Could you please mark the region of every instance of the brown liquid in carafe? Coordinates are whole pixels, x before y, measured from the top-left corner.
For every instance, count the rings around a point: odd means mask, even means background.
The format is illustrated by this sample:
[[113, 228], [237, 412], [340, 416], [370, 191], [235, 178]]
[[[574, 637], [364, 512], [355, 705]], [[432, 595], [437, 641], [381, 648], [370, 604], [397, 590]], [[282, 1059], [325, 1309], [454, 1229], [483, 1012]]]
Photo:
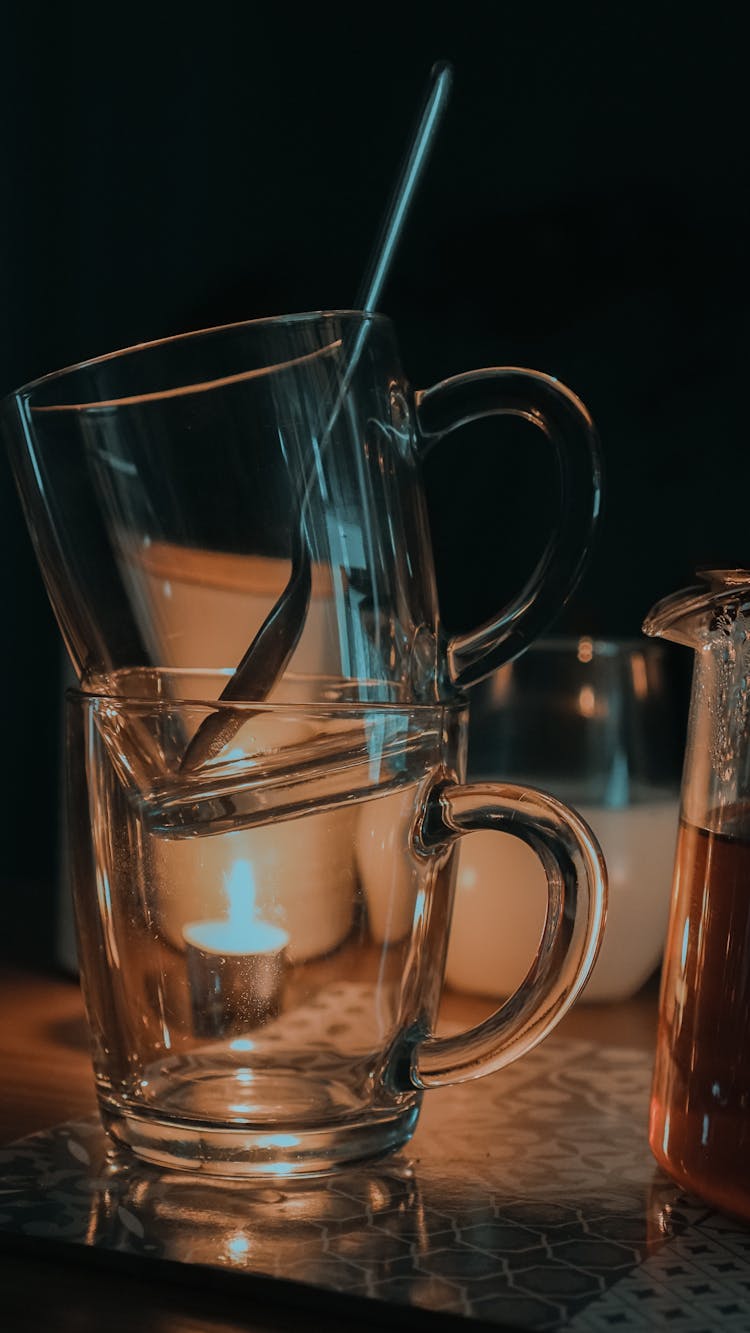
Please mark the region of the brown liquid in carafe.
[[750, 1219], [750, 807], [722, 813], [722, 833], [681, 822], [676, 855], [675, 885], [663, 975], [656, 1060], [652, 1093], [649, 1142], [658, 1162], [687, 1189], [720, 1208]]

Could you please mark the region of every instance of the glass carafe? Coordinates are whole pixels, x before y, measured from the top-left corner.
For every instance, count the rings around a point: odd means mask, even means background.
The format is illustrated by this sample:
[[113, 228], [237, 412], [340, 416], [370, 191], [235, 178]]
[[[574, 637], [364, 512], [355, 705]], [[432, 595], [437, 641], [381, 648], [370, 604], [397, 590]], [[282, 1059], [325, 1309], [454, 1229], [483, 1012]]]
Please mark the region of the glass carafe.
[[750, 1219], [750, 571], [734, 570], [705, 573], [707, 587], [687, 589], [660, 602], [645, 621], [644, 631], [694, 648], [695, 660], [669, 931], [662, 982], [659, 1027], [650, 1116], [650, 1146], [660, 1164], [685, 1187], [716, 1206]]

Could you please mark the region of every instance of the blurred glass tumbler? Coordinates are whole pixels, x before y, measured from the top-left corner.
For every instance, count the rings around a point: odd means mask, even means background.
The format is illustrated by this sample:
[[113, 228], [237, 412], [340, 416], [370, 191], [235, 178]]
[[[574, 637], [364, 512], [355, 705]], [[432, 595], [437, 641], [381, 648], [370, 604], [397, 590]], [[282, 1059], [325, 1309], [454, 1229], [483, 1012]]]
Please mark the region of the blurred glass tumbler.
[[[595, 959], [605, 907], [605, 877], [598, 848], [585, 824], [554, 799], [504, 783], [463, 784], [467, 721], [465, 705], [357, 704], [331, 684], [327, 703], [239, 705], [238, 727], [229, 745], [186, 776], [181, 764], [187, 742], [216, 706], [221, 681], [197, 673], [144, 670], [119, 675], [113, 692], [69, 692], [67, 709], [69, 822], [80, 961], [101, 1114], [112, 1137], [149, 1162], [224, 1176], [315, 1175], [404, 1145], [415, 1128], [423, 1089], [488, 1073], [525, 1054], [552, 1028], [577, 996]], [[534, 848], [547, 876], [549, 906], [544, 934], [535, 959], [513, 1000], [476, 1028], [449, 1038], [434, 1037], [451, 913], [455, 845], [461, 836], [477, 828], [508, 830]]]
[[[536, 371], [496, 368], [467, 372], [415, 394], [402, 373], [393, 327], [383, 316], [343, 311], [252, 321], [143, 344], [48, 376], [11, 394], [0, 409], [0, 422], [46, 586], [79, 681], [96, 687], [114, 671], [143, 666], [235, 670], [288, 584], [302, 533], [312, 582], [282, 672], [306, 674], [312, 695], [319, 676], [364, 682], [369, 697], [427, 702], [446, 699], [516, 653], [557, 614], [581, 572], [600, 505], [600, 469], [597, 439], [586, 409], [564, 385]], [[523, 415], [549, 438], [560, 481], [560, 510], [544, 556], [518, 596], [486, 625], [450, 640], [441, 629], [421, 474], [422, 459], [436, 441], [471, 419], [501, 414]], [[253, 680], [243, 698], [267, 697], [269, 680]]]
[[[494, 777], [529, 783], [554, 793], [577, 809], [601, 843], [608, 870], [609, 900], [607, 927], [600, 954], [584, 994], [584, 1000], [614, 1001], [634, 994], [658, 966], [664, 949], [679, 810], [681, 735], [675, 723], [673, 683], [667, 675], [664, 648], [647, 641], [606, 641], [584, 638], [542, 640], [472, 692], [469, 771], [474, 780]], [[462, 844], [446, 980], [454, 988], [498, 996], [509, 994], [523, 974], [526, 958], [540, 934], [544, 911], [544, 885], [535, 861], [518, 841], [493, 839], [482, 833]], [[487, 928], [490, 921], [509, 927], [501, 948], [483, 946], [495, 933]]]

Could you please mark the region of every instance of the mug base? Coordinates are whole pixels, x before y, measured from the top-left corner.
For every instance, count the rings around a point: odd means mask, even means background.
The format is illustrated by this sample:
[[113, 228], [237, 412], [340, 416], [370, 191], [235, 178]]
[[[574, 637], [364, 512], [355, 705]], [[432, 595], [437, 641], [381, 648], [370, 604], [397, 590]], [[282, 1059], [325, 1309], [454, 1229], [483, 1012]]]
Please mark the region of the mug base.
[[105, 1128], [117, 1146], [125, 1148], [142, 1161], [153, 1166], [207, 1176], [259, 1181], [271, 1178], [305, 1178], [325, 1176], [395, 1152], [410, 1140], [416, 1127], [421, 1104], [410, 1098], [407, 1106], [396, 1109], [382, 1109], [338, 1122], [300, 1125], [287, 1118], [242, 1124], [222, 1124], [182, 1120], [151, 1108], [142, 1111], [113, 1106], [111, 1102], [99, 1104]]

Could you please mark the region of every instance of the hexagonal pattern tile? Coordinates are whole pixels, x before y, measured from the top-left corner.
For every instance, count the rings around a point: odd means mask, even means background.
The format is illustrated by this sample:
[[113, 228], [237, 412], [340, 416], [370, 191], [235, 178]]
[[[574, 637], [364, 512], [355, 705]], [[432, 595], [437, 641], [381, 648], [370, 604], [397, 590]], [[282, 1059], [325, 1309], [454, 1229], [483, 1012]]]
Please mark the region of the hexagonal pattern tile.
[[316, 1184], [231, 1187], [145, 1168], [113, 1155], [97, 1122], [72, 1122], [0, 1150], [0, 1231], [46, 1240], [128, 1252], [152, 1266], [162, 1258], [316, 1286], [335, 1301], [335, 1293], [358, 1296], [402, 1312], [415, 1308], [448, 1312], [491, 1326], [582, 1333], [675, 1330], [679, 1333], [746, 1333], [750, 1326], [750, 1231], [685, 1196], [656, 1170], [644, 1138], [651, 1063], [643, 1053], [615, 1050], [553, 1037], [520, 1063], [485, 1080], [426, 1096], [421, 1121], [409, 1151]]

